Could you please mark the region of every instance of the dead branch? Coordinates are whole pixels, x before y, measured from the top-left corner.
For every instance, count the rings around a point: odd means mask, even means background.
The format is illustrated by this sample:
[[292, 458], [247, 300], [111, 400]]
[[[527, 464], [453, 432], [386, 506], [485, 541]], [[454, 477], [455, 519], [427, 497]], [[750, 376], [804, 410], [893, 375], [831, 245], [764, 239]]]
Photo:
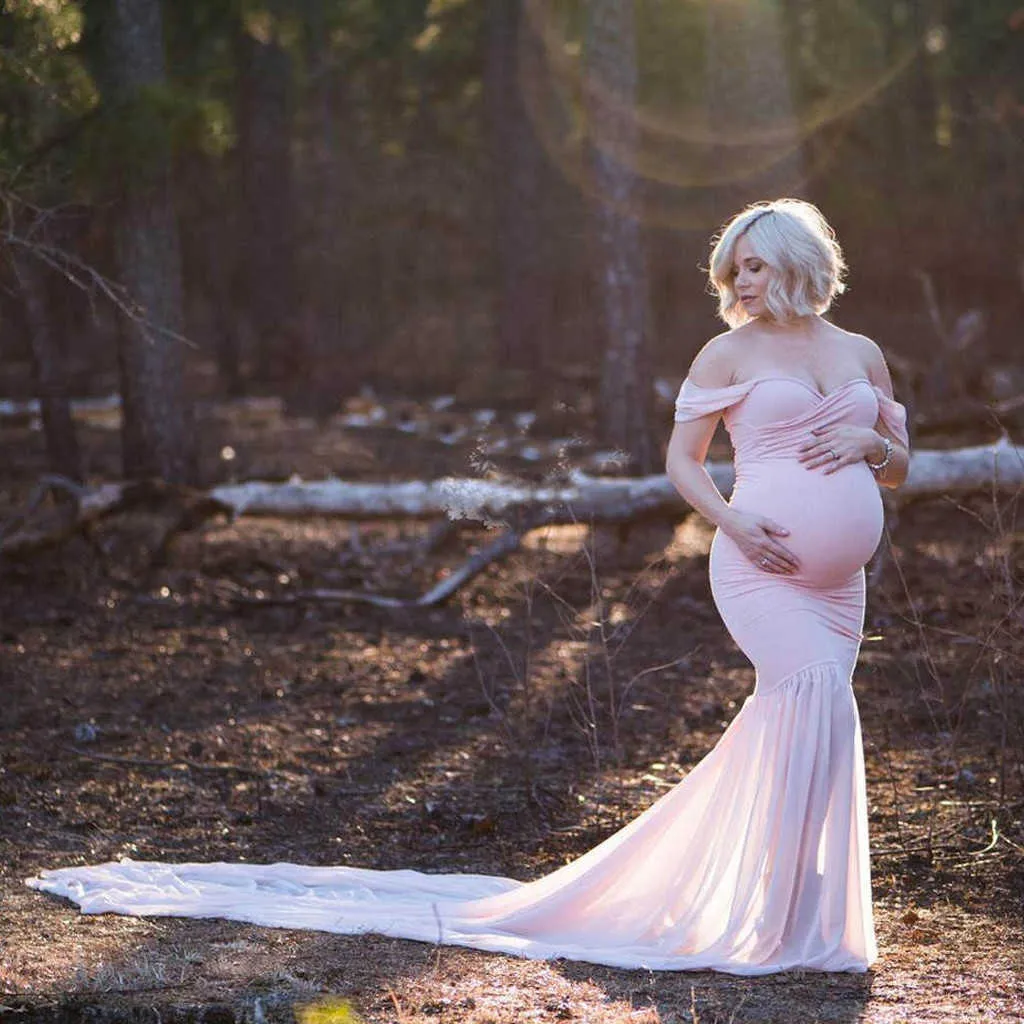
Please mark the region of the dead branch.
[[[149, 318], [140, 304], [136, 302], [126, 287], [107, 277], [85, 260], [67, 249], [46, 243], [37, 237], [39, 228], [52, 218], [54, 212], [40, 208], [7, 189], [0, 188], [0, 206], [3, 210], [5, 225], [0, 231], [0, 241], [12, 252], [19, 252], [48, 266], [71, 284], [90, 295], [97, 293], [104, 297], [128, 319], [144, 330], [163, 335], [198, 351], [199, 346], [187, 337]], [[16, 213], [21, 208], [28, 212], [30, 223], [26, 232], [15, 231]]]
[[556, 520], [552, 512], [534, 508], [521, 516], [519, 524], [514, 528], [510, 528], [475, 554], [424, 594], [416, 598], [404, 599], [358, 591], [321, 588], [296, 592], [288, 595], [257, 597], [239, 595], [233, 598], [235, 603], [258, 606], [265, 605], [289, 605], [316, 602], [345, 602], [369, 604], [379, 607], [396, 608], [434, 607], [441, 604], [459, 589], [491, 565], [499, 562], [518, 549], [523, 537], [532, 530]]

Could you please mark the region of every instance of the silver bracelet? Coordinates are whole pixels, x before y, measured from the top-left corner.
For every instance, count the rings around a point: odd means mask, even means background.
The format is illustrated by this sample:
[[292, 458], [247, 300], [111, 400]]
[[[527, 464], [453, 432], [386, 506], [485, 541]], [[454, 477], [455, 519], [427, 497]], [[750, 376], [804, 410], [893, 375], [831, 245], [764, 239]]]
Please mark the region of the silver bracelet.
[[876, 472], [885, 468], [891, 461], [894, 450], [894, 444], [889, 438], [883, 436], [882, 439], [885, 450], [885, 454], [883, 460], [879, 463], [875, 464], [865, 458], [869, 467]]

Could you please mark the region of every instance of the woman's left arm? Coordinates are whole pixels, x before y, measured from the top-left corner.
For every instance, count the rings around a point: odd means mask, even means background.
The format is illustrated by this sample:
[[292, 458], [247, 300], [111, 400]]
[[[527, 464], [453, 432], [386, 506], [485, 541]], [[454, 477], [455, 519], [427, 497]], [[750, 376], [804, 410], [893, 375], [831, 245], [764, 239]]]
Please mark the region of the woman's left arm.
[[865, 457], [868, 462], [880, 463], [884, 460], [887, 448], [883, 438], [888, 438], [892, 445], [892, 454], [888, 463], [881, 470], [873, 470], [876, 479], [881, 486], [891, 489], [899, 487], [906, 479], [909, 467], [909, 442], [906, 429], [904, 407], [895, 402], [891, 376], [883, 354], [878, 345], [869, 339], [865, 339], [868, 343], [868, 377], [872, 384], [881, 392], [879, 396], [880, 410], [874, 429], [878, 439], [875, 449]]

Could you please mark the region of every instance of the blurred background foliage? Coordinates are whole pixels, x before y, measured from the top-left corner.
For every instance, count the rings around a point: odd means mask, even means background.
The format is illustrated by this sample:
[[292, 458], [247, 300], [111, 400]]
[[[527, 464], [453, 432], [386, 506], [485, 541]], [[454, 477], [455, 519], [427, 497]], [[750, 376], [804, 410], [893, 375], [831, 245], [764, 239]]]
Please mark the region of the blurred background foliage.
[[[595, 148], [627, 162], [636, 177], [627, 212], [641, 223], [650, 307], [650, 350], [655, 371], [676, 378], [716, 326], [701, 276], [710, 234], [743, 202], [791, 192], [818, 202], [836, 227], [851, 264], [850, 290], [834, 312], [838, 323], [870, 334], [898, 358], [927, 359], [940, 318], [980, 310], [986, 327], [975, 351], [988, 360], [1013, 358], [1024, 300], [1024, 8], [1012, 0], [635, 0], [636, 103], [586, 61], [588, 5], [584, 0], [178, 0], [5, 0], [0, 18], [0, 173], [9, 233], [25, 237], [44, 218], [51, 241], [118, 281], [113, 229], [124, 188], [166, 160], [180, 247], [186, 363], [216, 365], [212, 386], [231, 392], [274, 390], [319, 415], [368, 383], [383, 391], [454, 390], [469, 400], [508, 389], [511, 399], [544, 394], [562, 371], [597, 375], [602, 351], [589, 213], [601, 197], [590, 168]], [[64, 369], [78, 393], [116, 370], [118, 326], [110, 305], [52, 273], [43, 284]], [[162, 15], [165, 66], [133, 88], [119, 88], [118, 53], [103, 44], [105, 17], [117, 10], [128, 17]], [[6, 277], [0, 299], [0, 349], [7, 363], [27, 355], [30, 333], [17, 286]], [[632, 125], [627, 147], [615, 121]]]

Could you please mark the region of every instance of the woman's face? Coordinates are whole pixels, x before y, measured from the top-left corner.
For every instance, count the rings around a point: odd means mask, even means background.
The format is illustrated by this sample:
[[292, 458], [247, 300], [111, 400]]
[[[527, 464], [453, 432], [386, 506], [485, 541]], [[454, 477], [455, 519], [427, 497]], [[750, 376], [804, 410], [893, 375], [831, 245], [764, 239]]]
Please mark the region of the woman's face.
[[745, 312], [752, 318], [765, 315], [768, 311], [763, 298], [771, 276], [771, 270], [759, 255], [745, 233], [738, 240], [734, 248], [732, 273], [733, 279], [733, 287]]

